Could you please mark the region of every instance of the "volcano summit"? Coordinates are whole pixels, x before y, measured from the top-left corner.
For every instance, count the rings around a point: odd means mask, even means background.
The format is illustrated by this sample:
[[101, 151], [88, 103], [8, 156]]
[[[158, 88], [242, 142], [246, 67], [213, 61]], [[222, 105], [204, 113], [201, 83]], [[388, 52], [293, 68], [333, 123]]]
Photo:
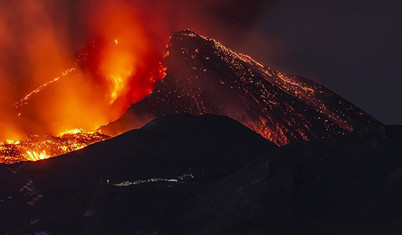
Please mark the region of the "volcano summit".
[[360, 109], [326, 88], [310, 80], [300, 77], [288, 75], [262, 65], [246, 55], [234, 52], [213, 39], [204, 37], [190, 30], [173, 33], [168, 43], [166, 56], [163, 63], [167, 70], [167, 74], [150, 95], [141, 101], [132, 105], [126, 114], [120, 119], [101, 129], [107, 134], [114, 135], [134, 128], [138, 128], [156, 117], [177, 113], [188, 113], [196, 115], [205, 114], [218, 114], [228, 116], [239, 121], [277, 145], [283, 145], [296, 140], [319, 140], [338, 135], [344, 135], [369, 124], [378, 122]]
[[[370, 124], [378, 124], [378, 122], [360, 109], [321, 85], [307, 79], [282, 73], [262, 65], [246, 55], [234, 52], [213, 39], [204, 37], [190, 30], [173, 33], [168, 41], [166, 55], [162, 62], [163, 68], [156, 62], [151, 63], [152, 69], [143, 69], [144, 73], [137, 76], [130, 84], [130, 90], [123, 100], [127, 104], [118, 109], [120, 114], [109, 124], [100, 128], [104, 137], [117, 135], [132, 129], [139, 128], [153, 119], [171, 114], [186, 113], [195, 115], [210, 114], [224, 115], [235, 119], [277, 145], [284, 145], [297, 140], [321, 140], [334, 136], [347, 134]], [[23, 160], [36, 160], [50, 157], [75, 150], [105, 139], [96, 137], [84, 142], [80, 140], [78, 145], [74, 142], [68, 141], [64, 144], [56, 144], [56, 152], [52, 146], [34, 143], [37, 138], [29, 138], [25, 141], [7, 141], [0, 145], [0, 162], [10, 163]], [[30, 107], [36, 107], [53, 100], [50, 96], [55, 89], [61, 89], [71, 82], [70, 88], [74, 90], [78, 81], [83, 81], [87, 78], [75, 72], [60, 80], [56, 80], [49, 86], [43, 86], [31, 100], [23, 100], [26, 104], [17, 110], [25, 119], [18, 116], [18, 120], [31, 120], [34, 113]], [[97, 74], [99, 55], [103, 47], [92, 44], [82, 50], [77, 60], [76, 67], [96, 78], [91, 82], [102, 81]], [[70, 115], [78, 124], [81, 119], [92, 120], [91, 124], [95, 123], [91, 111], [96, 109], [90, 107], [84, 112], [69, 112], [69, 116], [64, 117], [61, 113], [55, 112], [54, 119], [48, 123], [57, 123], [70, 122]], [[143, 94], [138, 87], [142, 80], [148, 81], [145, 87], [149, 95]], [[64, 107], [77, 108], [68, 103], [57, 106], [57, 110], [69, 111]], [[72, 94], [73, 100], [79, 103], [82, 92], [77, 95]], [[120, 53], [123, 48], [113, 42], [114, 48]], [[102, 92], [97, 92], [93, 97], [106, 97]], [[116, 120], [133, 102], [135, 102], [122, 117]], [[32, 158], [30, 152], [39, 155], [43, 153], [39, 158]], [[157, 84], [152, 92], [149, 82]], [[88, 103], [88, 96], [85, 102], [81, 100], [80, 107]], [[106, 101], [106, 105], [116, 106]], [[97, 127], [103, 122], [97, 121]], [[105, 107], [109, 112], [113, 109]], [[47, 128], [39, 128], [43, 131]]]

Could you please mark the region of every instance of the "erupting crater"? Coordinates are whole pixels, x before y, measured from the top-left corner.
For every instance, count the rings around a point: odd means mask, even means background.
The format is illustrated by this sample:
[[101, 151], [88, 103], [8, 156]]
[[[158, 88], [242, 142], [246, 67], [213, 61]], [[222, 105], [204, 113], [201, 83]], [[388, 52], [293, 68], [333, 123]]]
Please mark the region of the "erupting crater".
[[164, 58], [147, 44], [141, 45], [149, 50], [141, 49], [126, 37], [112, 38], [90, 42], [78, 55], [75, 63], [59, 77], [39, 87], [14, 104], [15, 116], [5, 118], [14, 126], [20, 126], [27, 134], [18, 140], [6, 140], [0, 143], [0, 163], [13, 163], [19, 161], [35, 161], [67, 153], [135, 128], [139, 128], [154, 118], [177, 113], [225, 115], [235, 119], [277, 145], [284, 145], [297, 140], [319, 140], [338, 135], [344, 135], [377, 121], [360, 109], [321, 85], [304, 78], [288, 75], [262, 65], [246, 55], [232, 51], [213, 39], [201, 36], [190, 30], [173, 33], [169, 40]]
[[[118, 39], [104, 38], [90, 42], [87, 46], [80, 51], [68, 68], [57, 77], [39, 86], [11, 105], [7, 113], [0, 116], [0, 163], [14, 163], [20, 161], [36, 161], [60, 155], [83, 148], [93, 143], [108, 139], [110, 136], [101, 133], [97, 128], [121, 117], [130, 105], [139, 101], [151, 93], [156, 83], [164, 77], [164, 69], [160, 63], [163, 54], [153, 50], [138, 49], [135, 41], [123, 35]], [[149, 48], [149, 45], [143, 40], [141, 47]]]

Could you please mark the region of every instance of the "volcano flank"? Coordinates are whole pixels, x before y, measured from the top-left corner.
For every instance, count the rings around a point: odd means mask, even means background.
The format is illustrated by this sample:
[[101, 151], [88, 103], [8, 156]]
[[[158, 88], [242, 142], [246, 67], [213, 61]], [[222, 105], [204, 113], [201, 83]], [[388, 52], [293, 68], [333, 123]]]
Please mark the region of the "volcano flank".
[[[190, 30], [172, 33], [162, 64], [154, 63], [155, 68], [164, 67], [156, 73], [145, 67], [141, 77], [147, 79], [142, 93], [135, 93], [137, 86], [118, 87], [124, 95], [106, 102], [112, 107], [119, 99], [130, 100], [118, 109], [128, 112], [94, 132], [81, 129], [73, 129], [56, 135], [33, 135], [24, 140], [0, 142], [0, 191], [0, 234], [372, 234], [400, 234], [402, 213], [402, 152], [400, 146], [402, 139], [402, 125], [386, 126], [328, 89], [310, 80], [300, 77], [288, 75], [262, 65], [246, 55], [234, 52], [213, 39], [204, 37]], [[98, 47], [92, 46], [90, 50], [84, 49], [77, 68], [31, 92], [15, 106], [23, 117], [37, 103], [49, 99], [50, 89], [73, 81], [70, 76], [85, 80], [77, 71], [93, 72]], [[127, 84], [142, 84], [134, 74], [128, 78]], [[113, 46], [121, 53], [123, 42], [116, 42]]]
[[[128, 55], [123, 42], [114, 41], [106, 43], [102, 41], [92, 42], [80, 51], [72, 68], [59, 77], [39, 87], [14, 105], [16, 113], [14, 122], [31, 134], [25, 139], [6, 141], [0, 145], [0, 162], [11, 163], [27, 160], [39, 160], [67, 153], [130, 130], [139, 128], [155, 118], [178, 113], [188, 113], [193, 115], [214, 114], [227, 116], [238, 121], [279, 146], [301, 140], [310, 141], [320, 141], [335, 136], [344, 135], [368, 125], [380, 123], [360, 109], [326, 88], [308, 79], [288, 75], [262, 65], [246, 55], [232, 51], [213, 39], [204, 37], [190, 30], [175, 32], [170, 37], [162, 63], [157, 62], [158, 55], [150, 56], [148, 68], [143, 63], [139, 63], [135, 74], [123, 79], [119, 69], [112, 77], [114, 82], [110, 83], [110, 77], [99, 72], [104, 48], [111, 48], [113, 56]], [[81, 135], [71, 135], [65, 142], [53, 137], [52, 129], [60, 129], [57, 133], [80, 130]], [[48, 107], [54, 112], [35, 112], [38, 108]], [[97, 128], [109, 121], [114, 121], [98, 129], [103, 134], [92, 132]], [[115, 97], [117, 91], [122, 91], [121, 96]], [[52, 94], [60, 94], [64, 94], [60, 97]]]
[[310, 80], [300, 77], [288, 75], [262, 65], [246, 55], [234, 52], [213, 39], [204, 37], [190, 30], [186, 30], [172, 34], [167, 46], [167, 54], [163, 61], [167, 74], [150, 95], [139, 102], [132, 105], [122, 118], [101, 128], [104, 133], [114, 135], [134, 128], [138, 128], [151, 120], [168, 114], [183, 113], [189, 113], [194, 115], [209, 114], [226, 115], [240, 122], [277, 145], [283, 145], [298, 140], [321, 140], [329, 137], [346, 134], [370, 124], [379, 123], [360, 109], [328, 89]]

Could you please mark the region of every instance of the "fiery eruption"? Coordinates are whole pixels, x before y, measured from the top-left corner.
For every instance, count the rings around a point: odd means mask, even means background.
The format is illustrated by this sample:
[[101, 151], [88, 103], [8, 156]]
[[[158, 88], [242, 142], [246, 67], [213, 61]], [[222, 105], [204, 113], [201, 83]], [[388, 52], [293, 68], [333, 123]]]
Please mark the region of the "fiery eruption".
[[[21, 58], [25, 58], [23, 69], [31, 84], [14, 91], [6, 92], [7, 103], [2, 100], [0, 107], [0, 162], [10, 163], [27, 160], [36, 161], [80, 149], [90, 144], [110, 138], [97, 132], [99, 127], [117, 119], [125, 112], [132, 103], [137, 102], [151, 93], [156, 82], [163, 78], [163, 68], [160, 64], [162, 53], [152, 46], [151, 39], [145, 32], [139, 19], [121, 3], [117, 4], [104, 3], [90, 18], [89, 22], [93, 39], [76, 55], [71, 54], [71, 46], [60, 36], [65, 28], [58, 22], [53, 22], [45, 10], [45, 3], [40, 1], [21, 3], [21, 14], [25, 17], [19, 22], [26, 30], [24, 37], [14, 43], [12, 37], [5, 38], [4, 35], [13, 33], [11, 26], [7, 26], [7, 17], [13, 17], [2, 10], [6, 18], [0, 20], [0, 45], [13, 44], [15, 52], [21, 53]], [[0, 67], [0, 74], [12, 81], [20, 76]], [[7, 68], [7, 61], [1, 57], [0, 63]], [[10, 82], [1, 79], [0, 85]], [[21, 90], [25, 90], [25, 95], [20, 94]], [[42, 22], [38, 24], [38, 16]]]
[[[163, 29], [144, 29], [144, 19], [140, 19], [121, 2], [103, 2], [89, 22], [93, 39], [75, 55], [63, 37], [63, 27], [57, 27], [44, 12], [43, 2], [26, 1], [21, 8], [28, 13], [21, 23], [26, 26], [26, 33], [21, 40], [13, 40], [4, 19], [0, 19], [0, 48], [13, 45], [12, 49], [18, 52], [22, 48], [21, 56], [25, 62], [16, 66], [19, 73], [11, 73], [6, 69], [0, 68], [0, 94], [5, 94], [0, 101], [0, 150], [0, 162], [11, 163], [24, 160], [35, 161], [70, 152], [134, 128], [138, 128], [156, 117], [177, 113], [206, 114], [210, 113], [228, 116], [239, 121], [277, 145], [284, 145], [297, 140], [319, 140], [338, 135], [343, 135], [376, 121], [352, 104], [315, 82], [300, 77], [287, 75], [262, 65], [246, 55], [232, 51], [214, 39], [201, 36], [190, 30], [173, 33], [165, 49], [165, 39], [155, 32]], [[15, 76], [31, 78], [15, 93], [2, 78]], [[7, 64], [7, 59], [0, 53], [0, 65]], [[32, 23], [39, 17], [43, 23]], [[97, 131], [102, 127], [102, 134]]]
[[225, 115], [235, 119], [277, 145], [283, 145], [300, 140], [320, 140], [339, 135], [345, 135], [355, 130], [377, 121], [355, 106], [321, 85], [304, 78], [288, 75], [264, 66], [246, 55], [232, 51], [214, 39], [202, 36], [190, 30], [184, 30], [172, 34], [167, 47], [167, 55], [164, 60], [164, 64], [167, 68], [167, 75], [158, 85], [152, 93], [140, 102], [133, 104], [124, 116], [115, 122], [110, 124], [102, 129], [103, 133], [114, 135], [118, 131], [124, 132], [131, 129], [140, 127], [154, 118], [177, 113], [189, 113], [194, 115], [211, 114]]

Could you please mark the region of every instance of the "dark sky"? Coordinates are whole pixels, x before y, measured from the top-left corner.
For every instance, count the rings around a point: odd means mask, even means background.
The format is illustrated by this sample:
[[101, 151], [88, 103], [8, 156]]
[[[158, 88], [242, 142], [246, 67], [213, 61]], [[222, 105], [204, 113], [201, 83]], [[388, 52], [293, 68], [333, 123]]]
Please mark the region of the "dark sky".
[[323, 0], [292, 1], [287, 0], [277, 0], [273, 1], [254, 1], [258, 8], [249, 10], [248, 15], [253, 11], [257, 14], [251, 17], [252, 21], [244, 33], [247, 35], [244, 41], [234, 43], [234, 47], [249, 54], [266, 65], [285, 72], [305, 77], [319, 82], [358, 106], [384, 123], [402, 123], [402, 1], [390, 0], [341, 1]]

